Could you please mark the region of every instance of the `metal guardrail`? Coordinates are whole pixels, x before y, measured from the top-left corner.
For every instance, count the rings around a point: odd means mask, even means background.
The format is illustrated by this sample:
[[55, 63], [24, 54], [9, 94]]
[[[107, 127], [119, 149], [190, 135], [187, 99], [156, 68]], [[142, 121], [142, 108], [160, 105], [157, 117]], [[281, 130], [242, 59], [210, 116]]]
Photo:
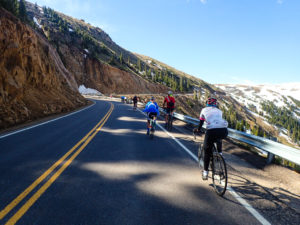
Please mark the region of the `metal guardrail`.
[[[253, 135], [249, 134], [229, 128], [228, 129], [228, 136], [233, 139], [249, 144], [268, 153], [268, 157], [267, 162], [269, 163], [273, 160], [274, 156], [275, 155], [294, 163], [298, 165], [300, 165], [300, 150], [279, 143], [274, 141]], [[176, 113], [174, 113], [174, 117], [177, 119], [190, 124], [197, 125], [198, 125], [200, 121], [198, 119], [188, 116]], [[159, 108], [160, 112], [164, 112], [163, 108]], [[138, 104], [140, 105], [144, 105], [145, 104], [139, 102]]]
[[[267, 158], [268, 163], [270, 163], [274, 157], [274, 155], [278, 156], [285, 159], [298, 165], [300, 165], [300, 150], [298, 149], [287, 146], [274, 141], [253, 135], [243, 132], [228, 128], [228, 136], [233, 139], [249, 144], [268, 153], [268, 160]], [[199, 125], [199, 120], [191, 117], [176, 113], [174, 113], [174, 117], [179, 120], [195, 125]]]

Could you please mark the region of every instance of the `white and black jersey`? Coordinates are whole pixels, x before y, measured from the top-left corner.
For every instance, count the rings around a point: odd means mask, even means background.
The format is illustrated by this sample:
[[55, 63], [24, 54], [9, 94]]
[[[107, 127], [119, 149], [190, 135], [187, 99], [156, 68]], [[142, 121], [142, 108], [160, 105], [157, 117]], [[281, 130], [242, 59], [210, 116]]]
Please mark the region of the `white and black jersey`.
[[220, 128], [227, 128], [228, 126], [228, 125], [227, 121], [222, 118], [222, 111], [215, 107], [206, 107], [202, 109], [199, 119], [202, 120], [204, 120], [206, 124], [206, 128], [207, 130], [211, 129]]

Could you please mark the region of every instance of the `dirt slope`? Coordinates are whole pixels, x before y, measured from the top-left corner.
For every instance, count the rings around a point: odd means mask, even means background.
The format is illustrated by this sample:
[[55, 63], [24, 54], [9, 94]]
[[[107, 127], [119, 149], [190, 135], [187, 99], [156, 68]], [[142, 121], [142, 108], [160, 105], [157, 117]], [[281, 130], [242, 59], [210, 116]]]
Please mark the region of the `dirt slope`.
[[0, 129], [38, 118], [43, 117], [47, 115], [69, 111], [83, 105], [88, 103], [77, 91], [77, 82], [64, 66], [55, 50], [48, 44], [47, 40], [33, 30], [11, 14], [0, 7], [0, 103]]

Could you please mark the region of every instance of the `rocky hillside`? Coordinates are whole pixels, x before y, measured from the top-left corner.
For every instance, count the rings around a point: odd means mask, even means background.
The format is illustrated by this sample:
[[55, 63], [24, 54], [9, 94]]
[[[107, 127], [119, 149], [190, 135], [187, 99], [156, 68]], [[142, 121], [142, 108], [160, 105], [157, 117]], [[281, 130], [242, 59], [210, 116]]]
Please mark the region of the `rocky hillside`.
[[28, 25], [24, 23], [13, 15], [0, 7], [0, 81], [0, 129], [48, 115], [58, 113], [65, 112], [87, 104], [87, 101], [78, 93], [76, 80], [74, 78], [65, 67], [57, 53], [44, 37], [35, 31]]
[[[42, 8], [27, 2], [26, 4], [29, 16], [35, 23], [36, 30], [48, 40], [58, 53], [64, 65], [71, 74], [73, 74], [78, 85], [85, 85], [86, 87], [95, 89], [105, 94], [116, 93], [158, 93], [167, 91], [167, 87], [153, 82], [138, 76], [125, 60], [137, 60], [135, 56], [114, 43], [106, 33], [99, 28], [94, 27], [83, 21], [72, 18], [45, 7]], [[119, 57], [121, 53], [122, 58]]]
[[[30, 3], [26, 3], [29, 17], [35, 22], [36, 29], [49, 40], [50, 43], [55, 47], [67, 69], [74, 74], [76, 80], [79, 85], [83, 84], [87, 87], [96, 89], [103, 93], [132, 93], [136, 92], [141, 93], [152, 93], [165, 92], [169, 89], [180, 92], [192, 92], [194, 88], [206, 82], [183, 73], [161, 63], [154, 63], [145, 58], [145, 56], [134, 54], [124, 49], [115, 43], [104, 31], [97, 27], [93, 27], [87, 22], [70, 17], [46, 7], [41, 7]], [[121, 79], [124, 75], [125, 89], [114, 80]], [[110, 70], [116, 76], [110, 77]], [[95, 77], [94, 71], [98, 72]]]

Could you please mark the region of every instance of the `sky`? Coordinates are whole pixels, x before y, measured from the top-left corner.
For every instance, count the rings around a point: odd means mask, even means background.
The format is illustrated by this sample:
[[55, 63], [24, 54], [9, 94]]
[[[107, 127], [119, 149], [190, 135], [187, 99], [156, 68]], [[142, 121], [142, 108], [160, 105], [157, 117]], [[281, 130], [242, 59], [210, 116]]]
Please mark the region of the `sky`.
[[87, 0], [83, 1], [77, 0], [29, 0], [41, 6], [47, 6], [55, 10], [78, 19], [83, 19], [93, 25], [99, 27], [111, 36], [114, 42], [127, 50], [152, 57], [177, 69], [213, 84], [274, 84], [300, 82], [300, 0], [150, 0]]

